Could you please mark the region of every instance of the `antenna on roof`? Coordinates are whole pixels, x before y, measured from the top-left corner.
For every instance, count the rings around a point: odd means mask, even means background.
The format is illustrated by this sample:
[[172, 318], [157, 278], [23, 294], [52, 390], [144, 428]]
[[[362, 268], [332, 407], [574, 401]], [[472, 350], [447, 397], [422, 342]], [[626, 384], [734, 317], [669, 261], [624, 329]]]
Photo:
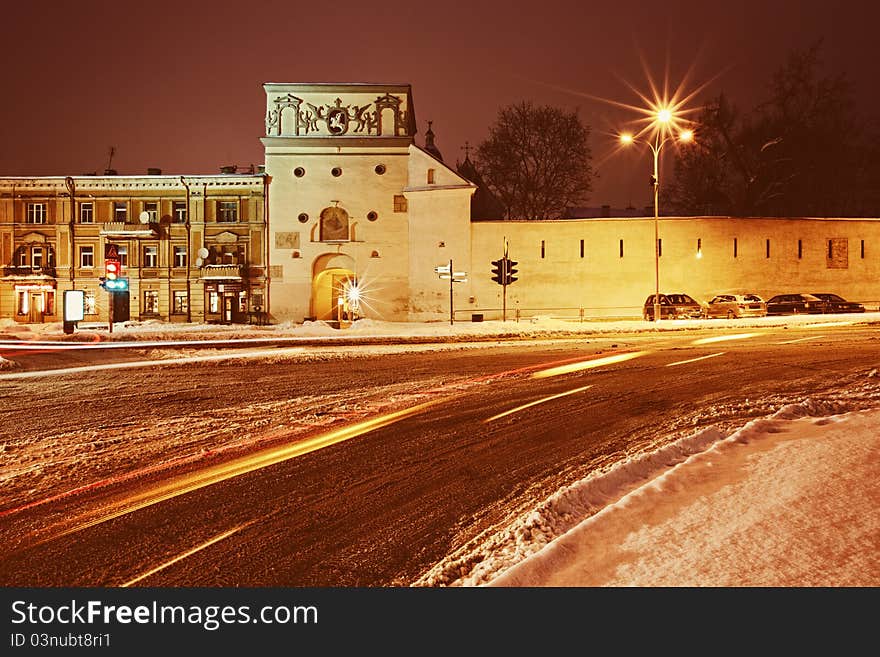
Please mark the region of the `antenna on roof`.
[[105, 171], [105, 175], [111, 175], [116, 173], [112, 168], [112, 159], [115, 154], [116, 150], [115, 146], [111, 145], [108, 150], [108, 154], [109, 156], [108, 160], [108, 164]]

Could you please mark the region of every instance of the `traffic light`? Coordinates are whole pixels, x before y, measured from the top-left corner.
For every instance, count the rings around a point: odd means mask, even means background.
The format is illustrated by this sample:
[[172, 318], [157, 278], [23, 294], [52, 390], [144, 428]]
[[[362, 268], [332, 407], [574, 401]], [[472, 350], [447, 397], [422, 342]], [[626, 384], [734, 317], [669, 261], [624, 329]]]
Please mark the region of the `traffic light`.
[[120, 261], [116, 260], [105, 260], [105, 275], [107, 280], [110, 281], [118, 279], [121, 272], [121, 265]]
[[100, 286], [104, 289], [110, 292], [119, 291], [124, 291], [128, 289], [128, 280], [120, 277], [121, 273], [121, 261], [109, 259], [105, 261], [105, 276], [100, 279]]
[[517, 280], [517, 277], [513, 275], [516, 274], [518, 270], [514, 267], [518, 264], [518, 261], [514, 261], [507, 258], [505, 270], [506, 276], [505, 284], [508, 285], [512, 283]]
[[492, 280], [499, 284], [504, 285], [505, 283], [504, 262], [504, 258], [498, 260], [492, 261]]

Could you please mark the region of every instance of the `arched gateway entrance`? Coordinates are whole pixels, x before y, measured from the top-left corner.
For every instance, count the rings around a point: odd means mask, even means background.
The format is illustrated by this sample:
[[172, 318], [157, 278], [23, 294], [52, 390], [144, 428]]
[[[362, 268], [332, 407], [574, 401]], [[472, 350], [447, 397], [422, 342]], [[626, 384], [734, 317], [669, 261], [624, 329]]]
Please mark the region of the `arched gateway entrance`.
[[332, 321], [352, 320], [352, 311], [346, 297], [346, 291], [356, 280], [354, 260], [349, 256], [342, 254], [328, 254], [317, 258], [313, 267], [311, 308], [312, 314], [317, 320]]

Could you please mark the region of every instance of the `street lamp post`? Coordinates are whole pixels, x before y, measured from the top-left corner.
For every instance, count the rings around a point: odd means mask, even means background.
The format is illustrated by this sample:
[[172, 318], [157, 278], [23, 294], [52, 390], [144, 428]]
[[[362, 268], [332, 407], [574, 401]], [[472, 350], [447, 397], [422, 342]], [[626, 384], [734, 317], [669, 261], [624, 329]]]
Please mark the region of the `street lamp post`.
[[[674, 119], [672, 111], [667, 108], [661, 108], [656, 113], [653, 124], [654, 128], [654, 141], [644, 140], [653, 153], [653, 174], [651, 178], [653, 190], [654, 212], [654, 253], [655, 275], [655, 289], [653, 309], [653, 318], [655, 322], [661, 320], [660, 299], [659, 270], [660, 245], [659, 238], [659, 170], [660, 152], [665, 144], [676, 139], [682, 142], [690, 142], [693, 138], [693, 132], [689, 130], [683, 130], [676, 135], [670, 134], [670, 124]], [[619, 136], [621, 144], [626, 146], [638, 142], [632, 134], [624, 133]]]

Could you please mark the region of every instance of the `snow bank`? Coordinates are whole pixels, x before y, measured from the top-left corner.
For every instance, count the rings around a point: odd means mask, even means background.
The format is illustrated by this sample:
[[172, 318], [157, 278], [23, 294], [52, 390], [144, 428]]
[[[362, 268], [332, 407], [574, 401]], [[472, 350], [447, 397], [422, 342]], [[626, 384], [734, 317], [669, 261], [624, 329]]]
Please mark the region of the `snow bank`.
[[745, 443], [781, 431], [780, 425], [806, 416], [829, 416], [852, 410], [849, 402], [806, 400], [800, 403], [785, 405], [771, 416], [751, 421], [728, 437], [713, 426], [677, 440], [652, 452], [632, 457], [558, 491], [533, 510], [514, 522], [511, 526], [488, 537], [480, 537], [438, 564], [415, 582], [413, 586], [475, 586], [488, 584], [505, 571], [538, 553], [552, 542], [588, 518], [593, 517], [640, 487], [655, 485], [674, 467], [713, 448], [724, 440]]

